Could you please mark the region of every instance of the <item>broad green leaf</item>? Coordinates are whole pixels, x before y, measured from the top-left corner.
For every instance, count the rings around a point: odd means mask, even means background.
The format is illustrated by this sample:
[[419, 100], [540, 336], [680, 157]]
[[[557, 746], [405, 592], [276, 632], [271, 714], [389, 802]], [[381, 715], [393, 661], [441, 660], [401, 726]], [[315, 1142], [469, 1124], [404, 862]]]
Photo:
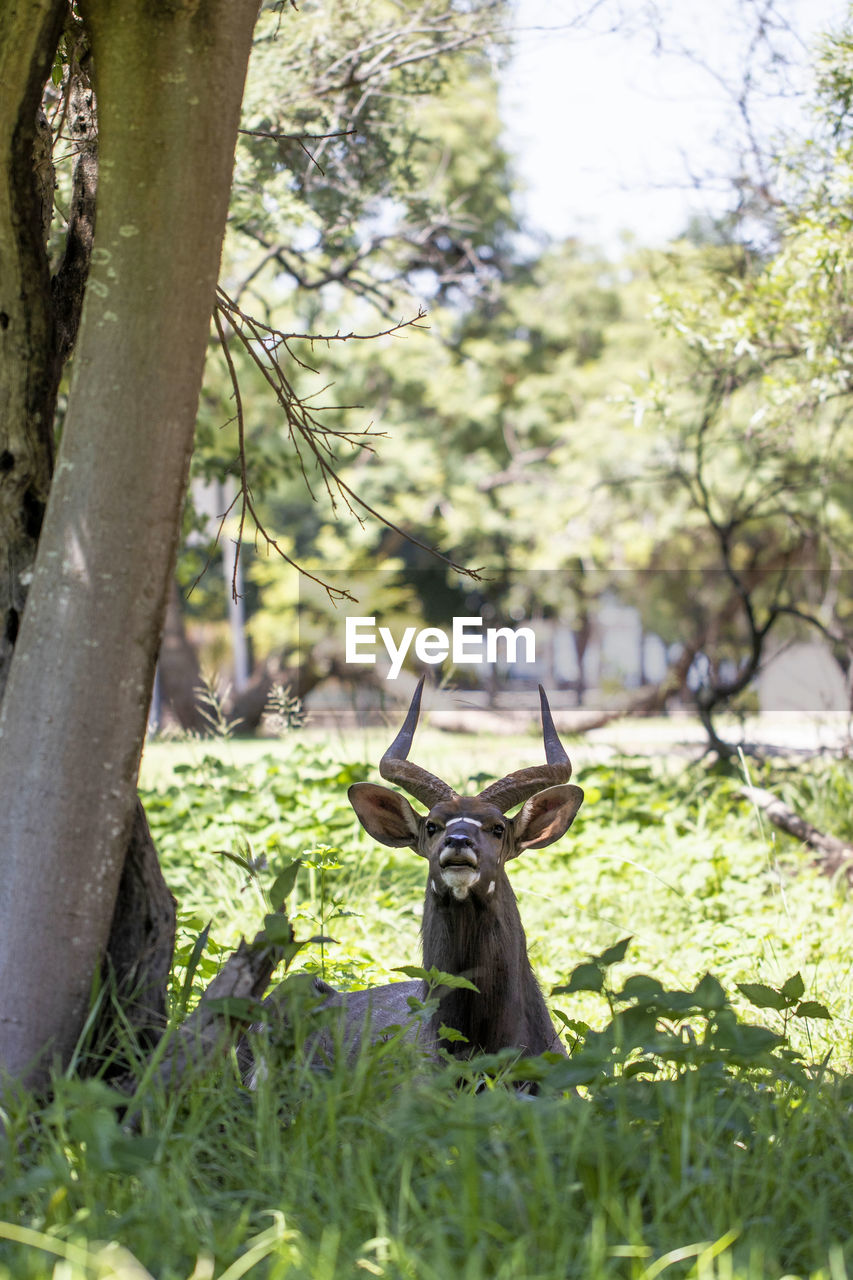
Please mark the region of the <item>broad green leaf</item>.
[[274, 908], [280, 907], [291, 893], [293, 889], [301, 863], [300, 859], [296, 859], [283, 868], [276, 878], [270, 890], [270, 901]]
[[451, 1042], [461, 1042], [468, 1043], [468, 1038], [458, 1031], [453, 1028], [449, 1027], [442, 1023], [438, 1033], [439, 1039]]
[[400, 972], [411, 978], [416, 978], [424, 980], [430, 988], [445, 987], [451, 989], [463, 989], [478, 991], [478, 987], [465, 977], [451, 974], [433, 967], [428, 969], [418, 966], [407, 965], [395, 967], [394, 972]]
[[715, 1048], [727, 1050], [740, 1057], [751, 1059], [759, 1056], [784, 1043], [784, 1037], [766, 1028], [734, 1021], [719, 1027], [714, 1037], [713, 1044]]
[[265, 915], [264, 920], [263, 939], [264, 944], [281, 945], [286, 945], [293, 942], [293, 930], [290, 922], [286, 915], [276, 913]]
[[656, 996], [664, 994], [664, 987], [658, 979], [641, 974], [628, 977], [621, 992], [618, 993], [616, 998], [622, 1000], [635, 1000], [646, 1001]]
[[622, 961], [632, 940], [632, 936], [628, 936], [606, 949], [599, 955], [593, 958], [597, 963], [605, 968], [611, 965]]
[[710, 1011], [718, 1010], [724, 1007], [726, 1003], [726, 994], [720, 982], [711, 974], [706, 974], [696, 986], [693, 993], [696, 1003], [700, 1008]]
[[781, 993], [789, 1003], [799, 1000], [805, 992], [805, 985], [799, 972], [798, 972], [793, 975], [784, 983], [780, 989]]
[[787, 1001], [780, 991], [761, 983], [737, 983], [738, 989], [752, 1005], [758, 1008], [768, 1008], [783, 1011], [787, 1005]]
[[819, 1002], [815, 1001], [804, 1001], [799, 1003], [794, 1011], [794, 1015], [798, 1017], [831, 1020], [832, 1016], [826, 1006]]
[[570, 975], [568, 983], [551, 988], [551, 995], [557, 995], [580, 991], [590, 991], [597, 992], [602, 990], [604, 983], [604, 973], [597, 963], [591, 962], [584, 962], [576, 967]]

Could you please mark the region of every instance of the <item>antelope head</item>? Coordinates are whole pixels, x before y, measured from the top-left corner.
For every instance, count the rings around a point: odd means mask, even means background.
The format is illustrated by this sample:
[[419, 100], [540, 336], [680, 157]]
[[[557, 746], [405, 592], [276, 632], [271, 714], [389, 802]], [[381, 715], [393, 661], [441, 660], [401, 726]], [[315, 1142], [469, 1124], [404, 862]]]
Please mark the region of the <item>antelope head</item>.
[[[567, 782], [573, 770], [570, 761], [558, 738], [544, 690], [539, 687], [546, 764], [517, 771], [489, 785], [476, 797], [459, 796], [447, 783], [407, 759], [419, 716], [423, 682], [421, 678], [401, 731], [380, 760], [380, 774], [428, 807], [428, 812], [420, 816], [400, 793], [367, 782], [351, 785], [348, 796], [362, 826], [379, 842], [392, 847], [409, 847], [429, 862], [429, 892], [449, 905], [472, 900], [485, 907], [500, 901], [505, 864], [526, 849], [544, 848], [567, 832], [583, 800], [583, 790]], [[512, 817], [504, 816], [519, 803], [523, 807]]]

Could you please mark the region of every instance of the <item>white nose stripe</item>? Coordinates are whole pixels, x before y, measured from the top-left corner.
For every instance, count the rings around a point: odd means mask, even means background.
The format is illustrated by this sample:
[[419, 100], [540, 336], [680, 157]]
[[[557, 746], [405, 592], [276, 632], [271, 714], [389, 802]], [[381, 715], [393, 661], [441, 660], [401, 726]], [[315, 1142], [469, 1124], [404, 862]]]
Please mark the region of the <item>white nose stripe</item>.
[[445, 826], [448, 827], [456, 823], [468, 823], [482, 829], [483, 824], [479, 821], [469, 817], [455, 817], [446, 822]]

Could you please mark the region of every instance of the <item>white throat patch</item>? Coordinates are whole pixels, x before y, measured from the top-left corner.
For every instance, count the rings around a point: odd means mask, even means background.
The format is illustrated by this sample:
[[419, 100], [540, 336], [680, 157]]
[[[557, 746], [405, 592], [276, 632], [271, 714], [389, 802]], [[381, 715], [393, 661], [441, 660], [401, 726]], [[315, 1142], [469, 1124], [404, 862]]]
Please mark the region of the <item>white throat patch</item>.
[[449, 866], [441, 870], [441, 877], [457, 901], [464, 901], [467, 897], [469, 892], [480, 879], [480, 872], [469, 866]]

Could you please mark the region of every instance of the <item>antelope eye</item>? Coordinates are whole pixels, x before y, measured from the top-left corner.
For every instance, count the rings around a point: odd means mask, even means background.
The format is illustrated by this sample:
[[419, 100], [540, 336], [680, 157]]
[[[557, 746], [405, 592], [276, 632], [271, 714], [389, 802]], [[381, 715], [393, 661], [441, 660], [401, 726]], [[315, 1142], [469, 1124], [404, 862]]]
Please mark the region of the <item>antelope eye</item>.
[[425, 831], [428, 836], [433, 836], [437, 831], [439, 829], [437, 824], [432, 821], [427, 821], [425, 825]]
[[503, 836], [505, 829], [504, 825], [498, 823], [493, 826], [492, 830], [492, 834], [498, 837]]

